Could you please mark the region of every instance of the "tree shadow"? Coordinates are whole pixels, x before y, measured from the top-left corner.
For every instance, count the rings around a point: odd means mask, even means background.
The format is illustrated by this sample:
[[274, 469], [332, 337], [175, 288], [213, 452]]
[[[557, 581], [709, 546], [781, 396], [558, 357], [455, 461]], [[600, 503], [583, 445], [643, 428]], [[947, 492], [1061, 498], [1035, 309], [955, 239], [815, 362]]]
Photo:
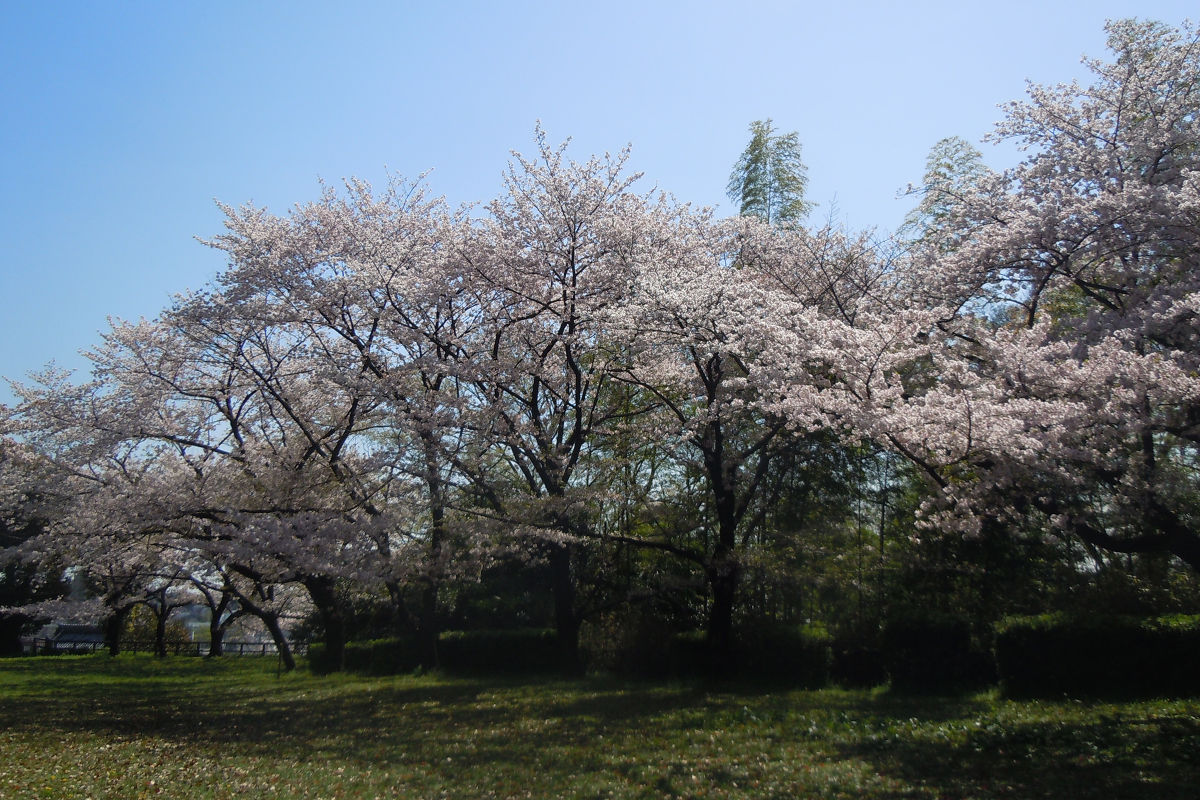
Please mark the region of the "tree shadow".
[[937, 726], [926, 726], [927, 735], [871, 736], [839, 747], [839, 757], [861, 759], [873, 765], [879, 774], [897, 778], [910, 786], [923, 787], [939, 798], [1077, 798], [1081, 800], [1195, 800], [1200, 784], [1200, 764], [1194, 755], [1200, 751], [1200, 718], [1189, 714], [1163, 715], [1148, 712], [1139, 716], [1125, 715], [1093, 722], [1011, 722], [982, 724], [966, 730], [940, 731]]
[[[811, 765], [858, 765], [907, 788], [895, 796], [953, 798], [1195, 799], [1200, 781], [1200, 715], [1193, 704], [1125, 704], [1117, 706], [1018, 704], [999, 706], [986, 696], [937, 697], [829, 691], [773, 693], [749, 687], [636, 683], [603, 679], [439, 678], [274, 677], [224, 665], [87, 664], [85, 658], [44, 671], [15, 665], [0, 685], [0, 727], [11, 732], [90, 734], [121, 739], [152, 739], [175, 746], [274, 760], [324, 760], [341, 764], [420, 771], [466, 782], [495, 774], [560, 776], [607, 775], [622, 785], [651, 790], [657, 781], [685, 777], [670, 772], [671, 765], [699, 752], [708, 759], [703, 775], [714, 780], [755, 769], [757, 752], [774, 752], [773, 758], [806, 758]], [[888, 797], [887, 789], [876, 789], [869, 797]], [[721, 741], [741, 748], [730, 754]]]
[[635, 728], [640, 721], [695, 703], [692, 693], [651, 687], [624, 689], [582, 681], [464, 678], [414, 682], [409, 679], [340, 680], [327, 678], [240, 686], [235, 679], [228, 686], [206, 681], [182, 690], [178, 679], [159, 680], [152, 669], [100, 684], [93, 665], [60, 663], [40, 676], [27, 671], [20, 676], [21, 693], [0, 696], [0, 726], [10, 731], [84, 733], [118, 737], [150, 737], [173, 745], [236, 751], [247, 756], [329, 759], [384, 767], [404, 763], [440, 763], [451, 751], [458, 754], [459, 765], [508, 763], [536, 757], [541, 765], [561, 751], [577, 758], [600, 731]]

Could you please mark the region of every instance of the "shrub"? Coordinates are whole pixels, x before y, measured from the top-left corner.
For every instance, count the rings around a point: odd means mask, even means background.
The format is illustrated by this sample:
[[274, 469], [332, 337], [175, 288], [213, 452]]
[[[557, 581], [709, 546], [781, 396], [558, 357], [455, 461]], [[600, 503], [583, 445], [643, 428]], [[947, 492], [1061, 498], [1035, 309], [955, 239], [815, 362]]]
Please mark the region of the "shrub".
[[988, 685], [995, 680], [994, 663], [987, 648], [975, 640], [968, 620], [947, 616], [909, 616], [888, 620], [882, 631], [882, 658], [893, 689], [904, 692], [925, 692], [956, 691]]
[[703, 631], [692, 631], [671, 637], [668, 655], [669, 675], [676, 678], [729, 677], [759, 679], [805, 688], [818, 688], [828, 684], [832, 659], [830, 639], [824, 629], [806, 626], [767, 626], [742, 632], [735, 643], [734, 652], [728, 657], [722, 657], [711, 649]]
[[825, 629], [817, 626], [773, 626], [761, 629], [752, 629], [745, 634], [739, 643], [736, 665], [740, 674], [777, 681], [806, 688], [819, 688], [828, 685], [832, 660], [831, 638]]
[[313, 642], [309, 645], [307, 657], [307, 663], [309, 668], [314, 674], [321, 675], [329, 674], [334, 668], [328, 656], [327, 649], [323, 643]]
[[[542, 673], [557, 671], [562, 658], [554, 631], [541, 629], [452, 631], [441, 634], [438, 645], [439, 668], [449, 673], [471, 674], [520, 673]], [[377, 675], [411, 673], [421, 665], [421, 650], [416, 640], [408, 637], [346, 642], [343, 668], [349, 672]], [[318, 675], [335, 671], [322, 644], [315, 643], [310, 646], [308, 661], [311, 670]]]
[[689, 631], [676, 634], [670, 638], [667, 653], [667, 674], [674, 678], [689, 678], [710, 676], [713, 671], [714, 658], [708, 645], [705, 631]]
[[[386, 638], [374, 640], [346, 642], [343, 667], [346, 671], [374, 675], [389, 675], [413, 672], [420, 665], [420, 652], [415, 641], [407, 638]], [[329, 674], [335, 670], [322, 643], [312, 643], [309, 648], [308, 665], [315, 674]]]
[[556, 634], [552, 629], [529, 629], [453, 631], [443, 633], [439, 640], [440, 667], [447, 672], [473, 674], [504, 673], [543, 673], [559, 671], [562, 659]]
[[593, 618], [581, 628], [580, 643], [584, 661], [589, 670], [598, 671], [639, 678], [662, 678], [669, 674], [668, 656], [673, 633], [667, 624], [653, 614], [622, 614], [612, 613]]
[[831, 680], [841, 686], [848, 688], [868, 688], [886, 683], [888, 679], [888, 671], [883, 652], [877, 644], [856, 638], [845, 640], [834, 640], [833, 645], [833, 655], [830, 673]]
[[1051, 697], [1063, 695], [1129, 697], [1193, 695], [1200, 691], [1196, 670], [1200, 660], [1200, 616], [1145, 618], [1122, 616], [1078, 617], [1058, 614], [1004, 619], [996, 628], [996, 660], [1002, 689], [1006, 695], [1017, 697]]

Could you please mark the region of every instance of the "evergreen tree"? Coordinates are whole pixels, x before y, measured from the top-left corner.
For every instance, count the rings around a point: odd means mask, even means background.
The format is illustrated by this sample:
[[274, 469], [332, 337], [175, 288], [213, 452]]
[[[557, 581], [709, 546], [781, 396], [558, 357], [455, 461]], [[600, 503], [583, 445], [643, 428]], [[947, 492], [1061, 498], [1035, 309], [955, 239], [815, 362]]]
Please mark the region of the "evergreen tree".
[[807, 214], [811, 207], [804, 197], [807, 184], [807, 170], [801, 159], [801, 148], [797, 132], [777, 133], [770, 118], [764, 121], [755, 121], [750, 124], [751, 140], [735, 164], [727, 186], [727, 194], [739, 207], [739, 214], [758, 217], [769, 224], [787, 224], [800, 222]]
[[948, 251], [957, 247], [969, 224], [971, 198], [991, 172], [983, 163], [981, 152], [964, 138], [952, 136], [940, 140], [931, 147], [926, 160], [926, 170], [920, 187], [910, 187], [908, 194], [920, 195], [920, 202], [905, 218], [901, 232], [921, 241], [932, 244], [942, 251]]

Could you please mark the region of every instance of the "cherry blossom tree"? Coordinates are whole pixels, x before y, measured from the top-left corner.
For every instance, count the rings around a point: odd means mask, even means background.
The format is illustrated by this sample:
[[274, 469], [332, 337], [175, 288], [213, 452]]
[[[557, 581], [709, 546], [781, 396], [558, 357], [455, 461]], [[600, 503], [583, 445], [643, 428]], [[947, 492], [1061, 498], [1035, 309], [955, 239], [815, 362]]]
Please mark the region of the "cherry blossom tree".
[[474, 407], [474, 427], [504, 468], [492, 474], [506, 477], [516, 494], [485, 489], [492, 513], [514, 524], [550, 566], [557, 628], [565, 665], [578, 664], [578, 634], [583, 612], [575, 581], [583, 550], [595, 535], [595, 503], [603, 490], [592, 483], [598, 473], [587, 466], [598, 451], [598, 439], [617, 421], [637, 412], [613, 402], [614, 335], [603, 315], [629, 291], [634, 263], [659, 247], [657, 221], [676, 213], [665, 198], [653, 203], [630, 190], [638, 176], [623, 174], [627, 153], [577, 164], [566, 159], [565, 146], [551, 147], [539, 130], [537, 155], [531, 159], [517, 155], [506, 177], [506, 195], [486, 207], [487, 214], [466, 233], [456, 255], [465, 288], [476, 296], [482, 319], [463, 361]]
[[1113, 62], [1088, 61], [1095, 78], [1090, 85], [1030, 86], [1028, 101], [1009, 104], [994, 137], [1017, 140], [1030, 154], [1016, 168], [979, 179], [949, 209], [939, 224], [955, 232], [953, 248], [941, 238], [897, 268], [892, 308], [819, 333], [805, 313], [777, 340], [786, 359], [814, 352], [812, 342], [824, 342], [828, 386], [818, 386], [796, 372], [778, 407], [798, 423], [811, 416], [886, 443], [918, 465], [939, 493], [928, 509], [931, 523], [976, 534], [984, 526], [1024, 523], [1052, 526], [1091, 545], [1119, 552], [1167, 552], [1200, 569], [1200, 547], [1194, 499], [1197, 432], [1197, 276], [1200, 134], [1200, 46], [1195, 28], [1124, 21], [1108, 25]]
[[[565, 663], [577, 664], [579, 626], [592, 610], [580, 582], [615, 546], [651, 548], [685, 561], [708, 584], [708, 637], [716, 652], [729, 652], [748, 551], [781, 486], [822, 449], [870, 442], [904, 456], [930, 483], [926, 523], [956, 532], [1046, 527], [1114, 552], [1166, 552], [1200, 570], [1196, 471], [1200, 424], [1200, 32], [1128, 21], [1108, 26], [1112, 62], [1092, 61], [1093, 83], [1030, 88], [1027, 101], [1010, 104], [994, 136], [1019, 142], [1029, 155], [1012, 170], [988, 173], [961, 139], [941, 142], [918, 217], [925, 235], [896, 246], [839, 230], [771, 226], [752, 216], [727, 219], [634, 192], [624, 153], [575, 164], [539, 131], [535, 156], [514, 156], [503, 196], [476, 211], [451, 212], [416, 185], [395, 181], [379, 192], [355, 180], [281, 216], [254, 207], [226, 208], [226, 231], [208, 242], [228, 255], [230, 265], [207, 290], [180, 297], [152, 321], [113, 324], [82, 383], [51, 371], [19, 392], [0, 429], [40, 484], [53, 487], [52, 510], [22, 553], [79, 566], [99, 592], [113, 626], [133, 603], [186, 581], [207, 600], [218, 628], [233, 610], [260, 618], [285, 652], [284, 614], [301, 588], [321, 619], [331, 659], [341, 660], [351, 596], [387, 597], [436, 664], [440, 590], [447, 578], [469, 574], [498, 549], [546, 566]], [[696, 486], [704, 497], [666, 526], [629, 522], [665, 506], [665, 494]]]
[[[980, 351], [994, 363], [993, 379], [976, 391], [998, 414], [1022, 420], [1021, 436], [995, 454], [979, 487], [1004, 492], [1013, 512], [1043, 514], [1057, 527], [1093, 545], [1121, 552], [1166, 551], [1200, 570], [1200, 536], [1197, 532], [1194, 473], [1200, 405], [1197, 306], [1200, 228], [1200, 34], [1191, 26], [1175, 31], [1158, 24], [1126, 21], [1108, 25], [1113, 62], [1088, 61], [1096, 77], [1090, 86], [1031, 87], [1029, 101], [1011, 104], [995, 135], [1020, 140], [1032, 155], [1004, 176], [999, 190], [978, 202], [995, 222], [978, 227], [969, 244], [953, 255], [951, 267], [976, 298], [988, 298], [1005, 328]], [[961, 338], [985, 341], [968, 327]]]
[[111, 413], [112, 403], [96, 382], [74, 385], [62, 371], [46, 370], [36, 385], [17, 388], [22, 402], [4, 415], [5, 433], [14, 437], [30, 470], [42, 476], [58, 498], [36, 535], [22, 542], [17, 553], [28, 562], [70, 571], [74, 583], [87, 585], [97, 598], [81, 601], [73, 597], [64, 602], [26, 608], [31, 616], [102, 620], [108, 646], [114, 654], [120, 650], [120, 629], [131, 610], [145, 598], [145, 590], [153, 581], [160, 560], [153, 537], [146, 537], [130, 520], [129, 489], [145, 479], [148, 485], [156, 480], [149, 460], [101, 423]]
[[[222, 278], [223, 294], [260, 307], [259, 318], [297, 330], [319, 343], [312, 366], [337, 391], [354, 398], [362, 425], [345, 443], [373, 452], [372, 460], [358, 462], [364, 471], [348, 484], [359, 508], [387, 532], [376, 541], [377, 571], [401, 617], [409, 619], [424, 644], [427, 663], [436, 664], [438, 586], [447, 566], [450, 492], [471, 470], [459, 365], [479, 316], [475, 299], [447, 264], [463, 227], [460, 219], [447, 214], [440, 200], [427, 201], [421, 188], [395, 180], [380, 194], [363, 182], [349, 181], [343, 193], [327, 190], [319, 201], [297, 207], [288, 217], [277, 217], [255, 208], [227, 209], [227, 233], [209, 242], [229, 253], [233, 267]], [[417, 611], [412, 612], [406, 599], [406, 586], [417, 586]], [[355, 476], [348, 460], [338, 481]], [[375, 481], [369, 493], [353, 487]]]
[[[62, 497], [53, 475], [28, 447], [0, 432], [0, 653], [8, 655], [21, 654], [19, 638], [23, 627], [35, 619], [27, 606], [59, 600], [65, 592], [62, 561], [47, 559], [42, 563], [35, 563], [23, 557], [23, 546], [30, 540], [38, 537], [60, 512], [66, 499]], [[6, 411], [0, 407], [0, 421]]]
[[[827, 331], [817, 329], [823, 314], [835, 328], [853, 324], [859, 299], [880, 288], [879, 260], [868, 245], [828, 230], [811, 234], [795, 226], [777, 229], [751, 218], [715, 220], [705, 213], [682, 215], [659, 234], [671, 246], [639, 263], [633, 290], [612, 316], [629, 346], [621, 378], [656, 397], [658, 430], [669, 433], [677, 462], [703, 476], [707, 494], [705, 527], [711, 525], [712, 535], [668, 536], [646, 542], [698, 565], [712, 593], [707, 622], [708, 641], [718, 657], [728, 657], [732, 648], [737, 594], [749, 543], [781, 487], [780, 477], [803, 460], [801, 438], [810, 431], [833, 426], [832, 414], [809, 399], [803, 412], [795, 389], [805, 379], [816, 389], [825, 379], [823, 361], [808, 376], [803, 371], [814, 364], [815, 355], [793, 346], [784, 357], [781, 347], [786, 336], [810, 350], [829, 347], [807, 337], [817, 331], [825, 343]], [[794, 402], [785, 408], [779, 401], [781, 391]]]
[[[229, 568], [245, 570], [254, 580], [305, 581], [319, 592], [339, 576], [356, 574], [378, 531], [353, 519], [361, 502], [359, 454], [337, 458], [357, 419], [352, 398], [339, 407], [339, 394], [320, 385], [303, 358], [312, 342], [215, 309], [211, 295], [182, 300], [157, 321], [116, 325], [94, 354], [94, 381], [77, 388], [53, 380], [25, 390], [18, 414], [26, 434], [35, 438], [52, 462], [78, 485], [76, 511], [61, 521], [62, 535], [73, 541], [113, 547], [131, 540], [140, 547], [122, 546], [113, 552], [153, 552], [159, 560], [198, 549]], [[81, 564], [109, 563], [98, 558], [80, 558]], [[125, 604], [109, 590], [118, 614]]]

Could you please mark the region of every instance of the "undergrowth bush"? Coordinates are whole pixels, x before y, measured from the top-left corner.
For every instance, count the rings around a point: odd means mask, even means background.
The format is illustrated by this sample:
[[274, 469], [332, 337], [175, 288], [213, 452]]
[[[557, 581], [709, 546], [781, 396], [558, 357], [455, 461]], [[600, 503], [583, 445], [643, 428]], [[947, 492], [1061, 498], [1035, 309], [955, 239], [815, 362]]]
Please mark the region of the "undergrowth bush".
[[[346, 671], [372, 675], [387, 675], [413, 672], [420, 664], [420, 652], [415, 641], [407, 638], [384, 638], [371, 640], [346, 642], [343, 667]], [[336, 670], [322, 643], [312, 643], [309, 648], [308, 665], [315, 674], [327, 674]]]

